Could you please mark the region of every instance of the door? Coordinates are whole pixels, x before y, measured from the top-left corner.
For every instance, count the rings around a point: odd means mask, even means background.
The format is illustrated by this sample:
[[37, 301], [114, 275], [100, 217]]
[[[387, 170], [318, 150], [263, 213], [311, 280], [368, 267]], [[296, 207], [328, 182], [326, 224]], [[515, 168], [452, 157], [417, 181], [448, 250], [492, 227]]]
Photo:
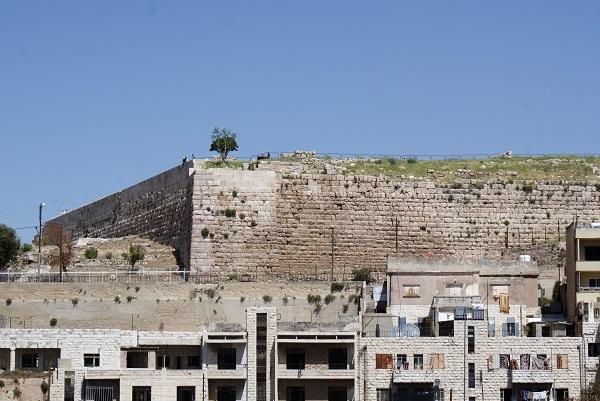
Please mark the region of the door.
[[134, 386], [132, 389], [132, 401], [151, 401], [151, 387], [149, 386]]
[[195, 387], [191, 386], [181, 386], [177, 387], [177, 401], [195, 401]]

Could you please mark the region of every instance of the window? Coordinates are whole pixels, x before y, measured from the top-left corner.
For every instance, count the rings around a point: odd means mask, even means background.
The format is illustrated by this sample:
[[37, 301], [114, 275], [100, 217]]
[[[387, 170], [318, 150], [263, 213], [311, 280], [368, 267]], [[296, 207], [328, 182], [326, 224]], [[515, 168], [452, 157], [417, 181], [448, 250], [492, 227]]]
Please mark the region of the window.
[[286, 369], [301, 370], [305, 369], [305, 353], [304, 349], [287, 349], [286, 356]]
[[517, 336], [517, 324], [514, 322], [508, 322], [503, 324], [503, 336]]
[[[217, 401], [236, 401], [236, 387], [232, 386], [219, 386], [217, 389]], [[305, 400], [300, 400], [303, 401]]]
[[378, 388], [377, 390], [376, 388], [377, 400], [378, 401], [390, 401], [389, 396], [389, 389], [387, 388]]
[[568, 355], [566, 354], [557, 354], [557, 358], [556, 365], [557, 369], [568, 369]]
[[589, 287], [593, 287], [596, 288], [600, 287], [600, 278], [590, 278], [589, 281]]
[[100, 354], [84, 354], [84, 367], [99, 367], [100, 365]]
[[21, 358], [21, 367], [26, 369], [37, 368], [38, 366], [38, 361], [39, 359], [38, 354], [23, 354]]
[[600, 343], [588, 343], [588, 357], [596, 357], [600, 356]]
[[444, 401], [444, 389], [440, 388], [436, 388], [438, 389], [434, 389], [434, 401]]
[[415, 371], [416, 370], [422, 370], [423, 368], [423, 360], [424, 362], [423, 354], [415, 354], [414, 357], [414, 362], [413, 362]]
[[393, 369], [393, 356], [390, 354], [376, 354], [376, 369]]
[[288, 386], [286, 390], [287, 394], [286, 399], [288, 401], [305, 401], [305, 391], [304, 387], [296, 386]]
[[132, 389], [132, 401], [151, 401], [151, 387], [149, 386], [133, 386]]
[[347, 391], [346, 387], [341, 387], [335, 386], [337, 387], [328, 387], [328, 401], [347, 401]]
[[490, 337], [494, 337], [495, 335], [495, 318], [491, 318], [489, 319], [488, 320], [488, 336]]
[[236, 348], [222, 348], [218, 350], [218, 364], [217, 368], [221, 370], [236, 370]]
[[468, 387], [471, 388], [475, 388], [475, 364], [473, 363], [469, 363], [468, 366]]
[[403, 286], [404, 292], [404, 297], [409, 297], [407, 298], [414, 297], [419, 297], [420, 295], [420, 285], [405, 285]]
[[468, 400], [471, 401], [476, 401], [476, 397], [469, 397]]
[[406, 354], [398, 354], [396, 358], [396, 369], [401, 370], [405, 370], [409, 368], [409, 366]]
[[333, 348], [328, 350], [328, 365], [329, 369], [347, 369], [347, 349], [343, 348]]
[[462, 290], [462, 284], [449, 284], [448, 286], [447, 284], [446, 291], [448, 296], [461, 296]]
[[471, 354], [475, 352], [475, 337], [474, 326], [468, 326], [468, 353]]
[[191, 386], [178, 386], [177, 389], [177, 401], [195, 401], [195, 387]]
[[197, 355], [189, 355], [188, 358], [187, 364], [188, 368], [199, 368], [200, 366], [200, 357]]
[[555, 391], [556, 397], [556, 401], [568, 401], [569, 399], [569, 395], [568, 388], [556, 388]]
[[510, 388], [502, 388], [504, 389], [500, 389], [500, 400], [498, 401], [511, 401], [512, 399], [512, 389]]
[[600, 261], [600, 246], [585, 246], [584, 248], [585, 260], [588, 261]]
[[127, 368], [148, 368], [148, 352], [133, 351], [129, 351], [127, 354]]

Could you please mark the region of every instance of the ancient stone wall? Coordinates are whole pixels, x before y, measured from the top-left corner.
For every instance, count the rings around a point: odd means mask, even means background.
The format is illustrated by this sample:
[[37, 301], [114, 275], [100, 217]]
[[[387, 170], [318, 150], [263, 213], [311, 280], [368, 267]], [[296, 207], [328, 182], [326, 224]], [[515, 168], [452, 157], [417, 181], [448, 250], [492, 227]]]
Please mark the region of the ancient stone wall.
[[207, 168], [203, 162], [195, 160], [55, 219], [75, 228], [76, 235], [111, 237], [130, 234], [138, 234], [178, 248], [183, 264], [196, 271], [221, 277], [265, 277], [326, 280], [332, 276], [348, 279], [353, 269], [365, 267], [381, 272], [385, 269], [387, 255], [396, 252], [396, 243], [399, 255], [416, 256], [477, 258], [514, 258], [521, 253], [532, 253], [542, 267], [541, 277], [547, 277], [550, 283], [557, 278], [563, 258], [564, 229], [577, 216], [584, 222], [600, 218], [600, 193], [597, 185], [565, 182], [529, 182], [465, 180], [458, 184], [443, 184], [425, 180], [346, 174], [332, 168], [307, 170], [301, 163], [266, 163], [254, 170]]
[[191, 193], [190, 169], [194, 163], [189, 162], [184, 165], [173, 168], [130, 187], [88, 204], [51, 220], [48, 222], [55, 222], [72, 231], [75, 238], [84, 237], [97, 237], [110, 238], [136, 234], [163, 244], [172, 246], [178, 250], [180, 259], [185, 263], [189, 258], [189, 209]]
[[[194, 219], [192, 233], [192, 268], [216, 274], [252, 275], [256, 272], [265, 272], [284, 277], [328, 279], [331, 273], [333, 248], [333, 270], [336, 277], [349, 277], [352, 269], [366, 267], [380, 271], [385, 270], [387, 255], [396, 252], [396, 218], [397, 222], [398, 253], [402, 255], [453, 256], [468, 258], [514, 258], [520, 253], [538, 253], [553, 277], [558, 274], [557, 265], [562, 262], [562, 247], [556, 244], [564, 240], [564, 229], [577, 215], [582, 222], [600, 218], [600, 193], [595, 186], [576, 185], [568, 183], [534, 183], [522, 190], [523, 183], [481, 183], [445, 185], [425, 181], [403, 182], [382, 177], [333, 174], [281, 174], [273, 175], [273, 171], [221, 171], [212, 169], [196, 174], [194, 182]], [[235, 210], [235, 217], [226, 217], [226, 209]], [[543, 256], [548, 252], [556, 253], [555, 257]], [[200, 233], [205, 228], [206, 238]]]

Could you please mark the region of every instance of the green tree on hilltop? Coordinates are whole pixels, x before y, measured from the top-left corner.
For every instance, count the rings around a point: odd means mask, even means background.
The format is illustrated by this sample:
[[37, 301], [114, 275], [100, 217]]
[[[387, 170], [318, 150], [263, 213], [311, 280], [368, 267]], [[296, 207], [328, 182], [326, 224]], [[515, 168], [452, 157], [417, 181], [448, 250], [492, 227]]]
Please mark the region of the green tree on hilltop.
[[238, 146], [236, 140], [236, 134], [229, 130], [228, 129], [215, 127], [213, 130], [211, 139], [212, 139], [210, 150], [212, 152], [219, 152], [222, 162], [225, 162], [230, 151], [238, 151]]
[[20, 248], [20, 242], [16, 234], [15, 230], [3, 224], [0, 224], [0, 269], [4, 268], [10, 263], [16, 261]]

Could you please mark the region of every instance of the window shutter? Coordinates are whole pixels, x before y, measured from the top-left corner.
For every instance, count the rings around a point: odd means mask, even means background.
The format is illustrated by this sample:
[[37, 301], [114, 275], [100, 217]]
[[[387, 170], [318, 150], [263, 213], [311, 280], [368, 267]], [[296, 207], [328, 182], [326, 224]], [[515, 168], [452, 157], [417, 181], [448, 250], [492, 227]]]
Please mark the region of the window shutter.
[[515, 334], [517, 337], [520, 336], [520, 332], [521, 328], [520, 323], [521, 322], [517, 321], [515, 323]]
[[507, 324], [508, 323], [502, 323], [502, 336], [506, 336], [508, 335]]

